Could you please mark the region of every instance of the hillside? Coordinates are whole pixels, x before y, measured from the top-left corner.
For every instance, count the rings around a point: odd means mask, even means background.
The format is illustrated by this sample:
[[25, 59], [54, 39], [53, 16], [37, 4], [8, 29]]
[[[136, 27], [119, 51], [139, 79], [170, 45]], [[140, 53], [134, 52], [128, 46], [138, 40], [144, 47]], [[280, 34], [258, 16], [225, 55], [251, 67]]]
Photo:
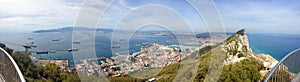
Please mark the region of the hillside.
[[[26, 81], [27, 82], [80, 82], [80, 79], [75, 72], [73, 72], [65, 71], [58, 66], [53, 63], [51, 63], [47, 65], [43, 66], [35, 65], [34, 61], [31, 60], [30, 54], [23, 52], [17, 52], [19, 51], [13, 52], [13, 49], [8, 48], [5, 44], [1, 43], [0, 42], [0, 47], [2, 48], [9, 53], [17, 64], [21, 71]], [[8, 82], [12, 81], [10, 80], [8, 80]], [[0, 82], [2, 82], [1, 80]]]
[[[259, 71], [263, 69], [263, 63], [255, 59], [251, 49], [249, 46], [248, 39], [244, 29], [242, 29], [227, 39], [222, 43], [211, 47], [206, 47], [199, 50], [199, 54], [200, 56], [198, 59], [197, 64], [196, 64], [192, 62], [186, 62], [192, 60], [190, 59], [185, 59], [187, 60], [181, 62], [180, 64], [180, 68], [178, 72], [170, 72], [174, 74], [171, 75], [176, 75], [174, 80], [179, 81], [192, 81], [201, 82], [206, 80], [207, 81], [222, 81], [220, 82], [227, 81], [235, 81], [233, 82], [240, 81], [258, 81], [262, 79]], [[173, 81], [171, 80], [166, 80], [169, 78], [174, 78], [172, 77], [168, 77], [166, 78], [158, 79], [158, 81]], [[166, 74], [162, 74], [158, 76], [168, 75]], [[167, 68], [162, 70], [168, 70], [168, 67], [164, 67]], [[194, 66], [198, 66], [198, 68], [196, 67]], [[174, 70], [172, 71], [176, 71], [178, 70]]]
[[222, 33], [216, 33], [206, 32], [204, 33], [200, 33], [195, 35], [197, 39], [198, 38], [205, 38], [205, 39], [213, 37], [222, 37], [226, 35], [227, 36], [229, 36], [235, 33], [224, 33], [226, 34]]
[[[244, 29], [237, 32], [228, 38], [222, 43], [214, 46], [207, 46], [199, 50], [194, 53], [189, 57], [183, 60], [179, 63], [171, 65], [165, 67], [155, 76], [152, 78], [156, 78], [158, 82], [169, 82], [173, 81], [184, 82], [190, 81], [201, 82], [205, 81], [212, 82], [210, 81], [231, 82], [237, 82], [241, 81], [246, 82], [261, 81], [264, 77], [260, 71], [266, 69], [266, 67], [264, 67], [264, 63], [269, 61], [261, 61], [264, 60], [269, 60], [264, 57], [271, 58], [273, 57], [261, 56], [265, 59], [261, 59], [260, 57], [256, 56], [252, 53], [252, 49], [249, 46], [248, 38]], [[264, 70], [267, 71], [269, 70]]]

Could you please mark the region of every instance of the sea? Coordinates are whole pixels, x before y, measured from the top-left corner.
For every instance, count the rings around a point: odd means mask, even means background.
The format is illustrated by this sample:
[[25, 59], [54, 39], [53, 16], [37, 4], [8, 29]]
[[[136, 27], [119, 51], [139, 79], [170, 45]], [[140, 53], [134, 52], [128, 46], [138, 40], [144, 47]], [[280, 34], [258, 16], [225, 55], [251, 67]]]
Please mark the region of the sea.
[[[33, 57], [41, 59], [68, 59], [70, 65], [75, 62], [70, 60], [76, 60], [88, 58], [99, 57], [111, 57], [115, 55], [124, 54], [132, 54], [136, 52], [140, 51], [141, 45], [148, 43], [155, 43], [163, 45], [178, 45], [179, 42], [186, 43], [190, 46], [192, 42], [194, 46], [201, 46], [198, 44], [189, 38], [180, 38], [180, 39], [168, 36], [159, 36], [151, 34], [142, 34], [132, 35], [128, 40], [126, 36], [120, 36], [116, 38], [112, 39], [113, 34], [109, 33], [93, 33], [95, 34], [87, 33], [81, 33], [76, 35], [81, 37], [77, 40], [76, 39], [77, 44], [71, 44], [75, 41], [74, 38], [74, 34], [69, 32], [63, 33], [39, 33], [25, 32], [23, 33], [0, 33], [0, 42], [5, 44], [16, 51], [24, 51], [23, 45], [36, 45], [30, 51], [34, 52], [43, 51], [52, 51], [52, 53], [44, 54], [34, 54], [36, 53], [31, 54]], [[298, 48], [300, 48], [300, 39], [299, 35], [281, 34], [248, 34], [249, 42], [252, 49], [254, 53], [259, 54], [268, 54], [275, 58], [275, 59], [279, 60], [289, 53]], [[80, 49], [77, 51], [67, 51], [68, 49], [72, 49], [74, 48]], [[125, 33], [118, 35], [127, 35]]]
[[300, 48], [300, 35], [284, 34], [248, 34], [249, 43], [251, 48], [252, 48], [253, 52], [257, 54], [268, 54], [275, 58], [275, 59], [280, 60], [285, 56], [294, 50]]

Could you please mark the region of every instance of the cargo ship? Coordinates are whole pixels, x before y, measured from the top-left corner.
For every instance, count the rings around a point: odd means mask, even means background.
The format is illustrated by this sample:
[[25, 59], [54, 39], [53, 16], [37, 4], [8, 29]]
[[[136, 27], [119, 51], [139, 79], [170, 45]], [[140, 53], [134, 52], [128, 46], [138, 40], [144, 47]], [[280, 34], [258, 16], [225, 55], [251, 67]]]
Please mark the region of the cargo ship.
[[120, 48], [122, 46], [118, 45], [117, 46], [113, 46], [110, 48]]
[[73, 42], [73, 44], [80, 44], [80, 42]]
[[37, 51], [36, 54], [48, 54], [50, 52], [46, 51]]
[[72, 49], [67, 49], [68, 52], [77, 51], [80, 49], [74, 48]]
[[55, 39], [51, 41], [54, 41], [52, 42], [60, 41], [60, 39]]

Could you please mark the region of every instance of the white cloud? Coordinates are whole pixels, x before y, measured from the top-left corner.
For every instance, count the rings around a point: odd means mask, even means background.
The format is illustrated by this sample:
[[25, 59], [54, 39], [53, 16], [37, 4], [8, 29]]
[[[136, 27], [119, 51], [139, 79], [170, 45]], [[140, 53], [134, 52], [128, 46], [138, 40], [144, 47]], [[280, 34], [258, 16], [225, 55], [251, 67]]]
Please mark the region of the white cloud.
[[[150, 23], [164, 21], [160, 23], [163, 23], [169, 25], [175, 25], [174, 23], [178, 24], [178, 26], [176, 26], [176, 30], [181, 29], [181, 31], [188, 31], [189, 27], [183, 24], [183, 21], [180, 22], [179, 17], [180, 16], [182, 16], [186, 22], [188, 22], [191, 26], [193, 30], [198, 32], [201, 31], [203, 32], [205, 28], [201, 19], [198, 15], [192, 8], [188, 8], [188, 4], [181, 4], [180, 8], [178, 5], [172, 5], [175, 4], [180, 4], [177, 2], [170, 3], [154, 2], [136, 2], [140, 4], [132, 3], [129, 6], [128, 2], [118, 2], [118, 4], [114, 4], [109, 12], [105, 15], [101, 25], [98, 27], [113, 27], [117, 24], [116, 23], [120, 21], [121, 26], [123, 30], [127, 30], [133, 27], [137, 27], [139, 26], [134, 26], [131, 24], [137, 24]], [[174, 10], [175, 12], [171, 11]], [[179, 24], [178, 23], [181, 23], [181, 25]], [[126, 14], [130, 13], [129, 14], [129, 15]], [[131, 5], [133, 4], [134, 6]], [[125, 17], [127, 18], [122, 18]]]
[[[294, 34], [300, 33], [289, 29], [291, 28], [295, 28], [300, 26], [299, 22], [298, 24], [297, 22], [300, 17], [299, 15], [300, 11], [294, 8], [300, 4], [296, 3], [284, 2], [273, 1], [275, 2], [269, 1], [255, 1], [257, 2], [252, 1], [225, 3], [220, 3], [223, 1], [220, 1], [216, 0], [217, 4], [217, 7], [220, 12], [223, 19], [223, 21], [227, 30], [234, 31], [234, 29], [237, 30], [237, 28], [246, 28], [250, 30], [251, 32], [256, 33], [290, 33]], [[283, 29], [287, 29], [285, 30], [283, 32]], [[288, 4], [290, 5], [285, 5]], [[268, 29], [270, 30], [265, 30]]]
[[[101, 0], [85, 0], [87, 1], [79, 0], [42, 0], [44, 1], [38, 0], [7, 0], [0, 3], [0, 7], [6, 9], [0, 9], [1, 16], [0, 17], [0, 30], [20, 30], [20, 29], [28, 31], [36, 30], [41, 29], [47, 29], [58, 28], [66, 26], [75, 26], [73, 25], [84, 27], [95, 27], [95, 25], [101, 16], [100, 16], [105, 10], [108, 5], [113, 2], [109, 1]], [[122, 19], [124, 15], [129, 12], [136, 9], [137, 7], [142, 6], [148, 4], [154, 4], [156, 3], [164, 5], [167, 7], [171, 4], [167, 3], [159, 2], [142, 2], [145, 4], [136, 4], [136, 7], [128, 4], [135, 4], [127, 1], [120, 0], [111, 5], [109, 9], [105, 13], [99, 27], [113, 27], [115, 23]], [[167, 21], [174, 20], [175, 17], [172, 17], [165, 13], [170, 10], [156, 9], [152, 9], [152, 11], [145, 11], [137, 13], [132, 13], [135, 17], [130, 18], [135, 18], [141, 20], [145, 20], [149, 22], [162, 20]], [[193, 23], [193, 27], [201, 26], [201, 23], [199, 26], [199, 21], [193, 22], [195, 18], [194, 16], [188, 17], [188, 18], [193, 20], [186, 20]], [[179, 7], [174, 7], [175, 10], [178, 9], [186, 11], [186, 9]], [[174, 22], [169, 22], [169, 25], [172, 25]], [[148, 15], [149, 12], [154, 15]], [[181, 28], [184, 26], [176, 26]], [[176, 13], [182, 15], [182, 13]], [[180, 4], [176, 2], [171, 3], [175, 3]], [[120, 21], [124, 23], [124, 21]], [[136, 22], [139, 23], [139, 21]], [[150, 9], [152, 8], [147, 8]]]
[[[45, 29], [58, 28], [66, 26], [74, 26], [77, 20], [78, 26], [91, 27], [95, 27], [100, 16], [105, 10], [111, 1], [109, 0], [41, 0], [2, 0], [0, 4], [0, 30], [18, 30], [20, 29], [30, 31], [40, 29]], [[224, 2], [216, 0], [216, 5], [221, 15], [227, 31], [235, 31], [240, 28], [246, 28], [253, 31], [257, 31], [254, 29], [264, 29], [271, 28], [275, 30], [279, 30], [283, 28], [295, 28], [300, 26], [297, 19], [300, 19], [300, 11], [296, 9], [298, 8], [299, 4], [295, 3], [288, 3], [291, 5], [282, 6], [280, 2], [275, 3], [263, 2], [246, 1], [234, 2]], [[183, 16], [195, 31], [205, 31], [205, 28], [201, 19], [195, 11], [183, 1], [179, 2], [165, 1], [166, 2], [156, 1], [130, 1], [120, 0], [114, 4], [106, 11], [100, 24], [98, 27], [113, 27], [124, 16], [129, 12], [138, 8], [141, 6], [151, 4], [160, 4], [175, 10], [179, 15]], [[172, 22], [166, 22], [170, 25], [176, 22], [176, 17], [169, 16], [168, 9], [154, 8], [147, 8], [151, 11], [143, 11], [139, 12], [131, 13], [132, 17], [120, 22], [123, 23], [128, 23], [129, 20], [134, 19], [135, 23], [140, 23], [142, 22], [137, 20], [144, 20], [149, 22], [158, 21], [174, 21]], [[177, 26], [178, 28], [182, 28], [184, 26]], [[291, 27], [284, 27], [289, 26]]]
[[58, 28], [54, 26], [73, 25], [75, 19], [77, 14], [80, 9], [81, 2], [76, 2], [76, 3], [64, 1], [62, 0], [2, 0], [0, 4], [0, 15], [1, 13], [0, 20], [0, 26], [1, 30], [11, 30], [20, 31], [20, 29], [29, 31], [32, 30], [41, 29]]
[[188, 21], [183, 18], [180, 14], [175, 11], [173, 11], [167, 7], [162, 5], [148, 5], [137, 8], [136, 8], [127, 15], [122, 19], [120, 19], [121, 21], [119, 29], [126, 30], [127, 30], [143, 26], [145, 24], [155, 24], [160, 25], [167, 26], [167, 28], [171, 29], [174, 31], [186, 31], [191, 32], [192, 29], [188, 27], [190, 27], [187, 23]]

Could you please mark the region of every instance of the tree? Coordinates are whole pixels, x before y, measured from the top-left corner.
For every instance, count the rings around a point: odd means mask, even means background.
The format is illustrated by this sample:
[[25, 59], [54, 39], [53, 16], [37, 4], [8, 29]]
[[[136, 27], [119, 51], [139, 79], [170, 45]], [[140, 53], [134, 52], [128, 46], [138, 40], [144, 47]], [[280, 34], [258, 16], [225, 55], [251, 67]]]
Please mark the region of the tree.
[[0, 42], [0, 47], [7, 51], [8, 53], [12, 55], [13, 58], [17, 64], [24, 76], [27, 82], [64, 82], [80, 82], [80, 80], [77, 74], [65, 72], [61, 71], [61, 70], [59, 67], [52, 63], [45, 66], [39, 66], [34, 64], [31, 59], [30, 55], [28, 53], [18, 52], [14, 52], [13, 54], [13, 49], [8, 48], [5, 44], [1, 43]]
[[262, 62], [257, 61], [253, 58], [252, 57], [250, 58], [245, 59], [240, 62], [236, 62], [235, 64], [225, 65], [223, 69], [222, 73], [220, 77], [220, 82], [254, 82], [259, 81], [261, 76], [259, 72], [259, 70], [261, 70], [263, 69], [263, 65]]
[[24, 75], [34, 79], [38, 79], [39, 74], [38, 73], [42, 70], [38, 70], [38, 67], [32, 62], [30, 57], [29, 54], [26, 53], [16, 52], [12, 55], [13, 58], [16, 62], [20, 68]]
[[42, 76], [50, 80], [57, 82], [61, 82], [62, 81], [64, 77], [67, 77], [65, 76], [60, 74], [61, 72], [61, 71], [58, 66], [57, 66], [53, 63], [51, 63], [43, 67], [43, 75]]
[[5, 48], [7, 46], [5, 45], [6, 44], [0, 43], [0, 47], [3, 48]]
[[28, 53], [15, 52], [12, 56], [14, 60], [15, 60], [22, 72], [26, 80], [26, 81], [31, 82], [64, 82], [62, 81], [69, 82], [80, 82], [80, 80], [77, 74], [70, 73], [61, 71], [61, 69], [53, 63], [51, 63], [45, 66], [38, 66], [34, 64], [31, 60], [31, 59]]
[[79, 77], [77, 74], [67, 73], [61, 73], [67, 76], [65, 77], [67, 78], [64, 78], [63, 82], [81, 82], [81, 81]]
[[11, 55], [13, 53], [13, 49], [11, 49], [7, 47], [6, 46], [5, 44], [1, 43], [0, 42], [0, 47], [4, 49], [5, 51]]

